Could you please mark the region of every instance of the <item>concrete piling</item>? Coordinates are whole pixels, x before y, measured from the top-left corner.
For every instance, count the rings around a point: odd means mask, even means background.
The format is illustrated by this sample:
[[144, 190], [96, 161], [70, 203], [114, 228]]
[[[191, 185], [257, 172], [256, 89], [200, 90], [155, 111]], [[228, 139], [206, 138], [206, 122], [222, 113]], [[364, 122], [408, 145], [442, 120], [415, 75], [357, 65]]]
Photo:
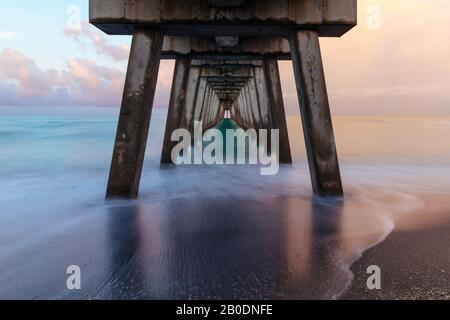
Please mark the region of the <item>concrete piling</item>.
[[201, 121], [203, 108], [205, 107], [205, 100], [206, 92], [207, 80], [204, 78], [200, 78], [200, 82], [198, 91], [196, 99], [196, 103], [194, 111], [194, 121]]
[[267, 86], [263, 68], [262, 64], [258, 65], [260, 66], [254, 68], [255, 81], [256, 85], [256, 89], [260, 106], [262, 121], [262, 128], [266, 129], [270, 129], [272, 126], [270, 112], [270, 105]]
[[191, 59], [186, 57], [178, 57], [176, 60], [169, 104], [166, 124], [166, 128], [163, 142], [163, 146], [161, 160], [161, 165], [173, 164], [171, 157], [171, 152], [176, 143], [171, 141], [171, 136], [174, 130], [178, 129], [181, 121], [182, 111], [185, 105], [186, 101], [187, 80], [191, 61]]
[[279, 162], [285, 164], [292, 164], [292, 158], [289, 139], [285, 110], [282, 92], [281, 81], [279, 72], [278, 61], [275, 59], [265, 59], [264, 60], [264, 71], [267, 84], [271, 109], [271, 116], [274, 129], [279, 129]]
[[313, 189], [316, 194], [322, 196], [342, 196], [343, 192], [332, 124], [324, 73], [321, 56], [318, 33], [314, 31], [296, 31], [291, 34], [290, 38], [292, 58], [303, 126], [304, 136], [308, 157], [309, 167]]
[[133, 37], [121, 107], [107, 190], [107, 198], [121, 197], [134, 198], [138, 197], [139, 186], [149, 127], [156, 85], [163, 42], [163, 35], [160, 31], [152, 30], [135, 30]]
[[171, 164], [172, 133], [175, 129], [184, 128], [193, 133], [195, 120], [203, 120], [203, 131], [213, 126], [227, 114], [244, 129], [279, 129], [280, 163], [292, 163], [291, 153], [277, 60], [292, 60], [293, 64], [313, 189], [315, 194], [321, 196], [341, 196], [343, 192], [318, 37], [340, 37], [356, 25], [357, 9], [357, 0], [316, 0], [207, 1], [185, 0], [177, 5], [177, 0], [157, 0], [135, 1], [111, 0], [89, 0], [90, 22], [108, 34], [133, 35], [133, 39], [107, 189], [107, 197], [137, 198], [150, 121], [160, 59], [176, 59], [176, 62], [160, 164]]
[[186, 92], [186, 101], [183, 110], [180, 123], [180, 127], [188, 130], [192, 134], [193, 132], [194, 116], [196, 101], [198, 94], [199, 87], [200, 81], [200, 76], [201, 68], [195, 66], [191, 63], [189, 71], [187, 91]]

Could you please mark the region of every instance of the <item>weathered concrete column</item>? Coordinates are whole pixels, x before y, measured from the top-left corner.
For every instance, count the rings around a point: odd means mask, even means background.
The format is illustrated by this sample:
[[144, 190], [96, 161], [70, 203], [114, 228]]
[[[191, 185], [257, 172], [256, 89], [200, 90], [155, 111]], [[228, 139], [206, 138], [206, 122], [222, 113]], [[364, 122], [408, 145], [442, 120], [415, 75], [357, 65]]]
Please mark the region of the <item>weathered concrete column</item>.
[[130, 55], [116, 136], [106, 196], [108, 198], [118, 197], [127, 198], [134, 198], [138, 196], [140, 180], [153, 104], [164, 36], [161, 32], [153, 30], [142, 30], [138, 29], [134, 31]]
[[220, 101], [220, 99], [218, 99], [217, 102], [217, 114], [215, 118], [215, 122], [218, 123], [223, 117], [224, 113], [224, 109]]
[[243, 123], [245, 127], [244, 129], [248, 129], [250, 125], [248, 114], [246, 108], [247, 108], [245, 102], [243, 90], [243, 88], [242, 88], [238, 99], [239, 103], [238, 102], [240, 112], [241, 112], [243, 120]]
[[320, 196], [342, 196], [343, 192], [332, 124], [319, 42], [317, 31], [296, 31], [291, 34], [290, 39], [291, 51], [303, 125], [304, 135], [313, 189], [315, 193]]
[[207, 83], [206, 88], [206, 92], [205, 97], [202, 108], [202, 117], [203, 131], [205, 128], [209, 109], [208, 107], [211, 95], [211, 88]]
[[278, 61], [275, 59], [264, 59], [264, 63], [265, 79], [266, 79], [269, 96], [271, 115], [273, 128], [279, 130], [279, 162], [285, 164], [292, 164], [292, 159], [287, 126], [285, 110], [282, 92], [281, 81], [279, 72]]
[[215, 121], [217, 117], [219, 105], [219, 101], [217, 96], [215, 93], [213, 103], [213, 111], [211, 115], [210, 124], [209, 126], [213, 126], [217, 123]]
[[254, 78], [253, 78], [249, 80], [248, 84], [248, 88], [250, 97], [252, 113], [254, 114], [255, 124], [255, 129], [258, 129], [263, 128], [263, 124], [260, 106], [259, 99]]
[[237, 107], [237, 98], [236, 100], [233, 104], [231, 110], [231, 119], [235, 121], [240, 127], [244, 127], [243, 124], [242, 118], [240, 113]]
[[161, 159], [161, 164], [173, 164], [171, 157], [171, 152], [176, 143], [171, 141], [171, 136], [174, 130], [179, 128], [181, 119], [182, 111], [185, 106], [188, 74], [189, 68], [191, 62], [189, 58], [183, 57], [178, 57], [176, 61], [172, 85], [170, 100], [168, 110], [166, 126]]
[[209, 115], [208, 124], [208, 128], [214, 125], [213, 124], [213, 123], [216, 111], [216, 102], [217, 96], [215, 90], [211, 91], [213, 92], [212, 97], [211, 104], [210, 109], [211, 107], [211, 111]]
[[186, 101], [185, 106], [183, 109], [182, 115], [180, 123], [180, 127], [189, 130], [193, 135], [194, 110], [196, 102], [196, 97], [197, 97], [200, 79], [200, 74], [201, 68], [191, 65], [189, 70], [188, 83], [186, 95]]
[[243, 115], [240, 109], [238, 100], [240, 99], [238, 98], [235, 103], [234, 106], [236, 114], [236, 118], [239, 125], [244, 129], [246, 128], [245, 121], [243, 117]]
[[225, 115], [226, 111], [223, 105], [220, 105], [220, 111], [218, 119], [220, 122], [220, 120], [225, 118]]
[[248, 128], [248, 123], [247, 112], [246, 114], [244, 107], [245, 109], [242, 90], [242, 88], [238, 98], [237, 105], [242, 117], [242, 124], [244, 125], [245, 129]]
[[258, 129], [257, 126], [257, 121], [256, 116], [254, 113], [252, 105], [253, 104], [251, 98], [249, 90], [249, 85], [248, 83], [243, 87], [246, 104], [246, 110], [249, 114], [250, 124], [251, 122], [251, 128]]
[[214, 110], [211, 121], [211, 126], [217, 125], [215, 124], [218, 122], [216, 122], [219, 111], [219, 104], [217, 96], [214, 101]]
[[215, 95], [214, 90], [210, 85], [210, 93], [209, 98], [205, 107], [206, 107], [207, 112], [204, 125], [204, 129], [208, 128], [210, 125], [213, 109], [214, 97]]
[[243, 102], [244, 106], [243, 110], [246, 112], [247, 118], [249, 125], [253, 122], [253, 116], [251, 113], [250, 107], [250, 103], [246, 88], [246, 85], [244, 85], [242, 89], [243, 97]]
[[240, 121], [240, 124], [244, 129], [245, 125], [245, 120], [241, 110], [240, 101], [240, 94], [239, 94], [235, 101], [234, 106], [236, 117], [236, 119]]
[[198, 92], [196, 99], [196, 103], [194, 111], [194, 120], [197, 121], [201, 121], [202, 119], [202, 113], [203, 111], [206, 94], [206, 90], [207, 82], [205, 78], [201, 78], [200, 81]]
[[255, 79], [259, 102], [262, 121], [262, 127], [266, 129], [272, 128], [272, 124], [270, 112], [270, 106], [268, 92], [267, 85], [264, 72], [264, 67], [254, 67]]
[[232, 104], [234, 105], [231, 105], [229, 114], [230, 118], [230, 119], [234, 119], [238, 117], [237, 116], [235, 108], [235, 103]]
[[242, 120], [239, 111], [237, 107], [237, 99], [238, 101], [237, 97], [233, 104], [231, 108], [230, 115], [232, 120], [234, 120], [238, 125], [242, 127]]

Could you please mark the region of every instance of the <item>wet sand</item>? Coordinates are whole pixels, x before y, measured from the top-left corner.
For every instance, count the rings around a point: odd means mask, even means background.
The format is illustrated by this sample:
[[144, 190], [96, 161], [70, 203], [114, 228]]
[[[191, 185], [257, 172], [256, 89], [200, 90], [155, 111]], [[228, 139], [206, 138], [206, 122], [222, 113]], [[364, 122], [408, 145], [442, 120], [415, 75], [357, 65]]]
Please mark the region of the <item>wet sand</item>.
[[[395, 232], [379, 245], [367, 251], [362, 258], [355, 263], [351, 269], [355, 276], [354, 281], [348, 292], [344, 295], [342, 299], [381, 299], [385, 300], [400, 299], [450, 299], [450, 257], [448, 245], [450, 241], [450, 222], [446, 225], [424, 230]], [[369, 265], [377, 265], [381, 268], [382, 276], [381, 290], [368, 290], [366, 284], [367, 277], [366, 270]]]
[[[450, 259], [445, 247], [450, 234], [450, 223], [442, 224], [448, 216], [439, 213], [449, 205], [444, 196], [439, 196], [439, 205], [423, 214], [414, 215], [414, 210], [428, 208], [422, 199], [437, 200], [436, 196], [419, 198], [394, 194], [390, 191], [368, 199], [351, 189], [345, 199], [314, 199], [310, 194], [284, 190], [270, 194], [264, 191], [278, 185], [278, 178], [255, 190], [262, 180], [248, 181], [237, 189], [233, 187], [209, 194], [202, 192], [200, 186], [186, 196], [193, 182], [184, 184], [173, 180], [174, 176], [187, 177], [200, 174], [198, 170], [178, 168], [161, 174], [171, 176], [167, 183], [160, 183], [159, 194], [152, 188], [137, 201], [98, 203], [62, 212], [48, 212], [41, 216], [2, 224], [0, 259], [0, 298], [18, 299], [323, 299], [414, 298], [424, 294], [434, 297], [445, 295], [445, 283], [440, 281], [450, 273]], [[382, 267], [383, 290], [377, 293], [365, 291], [365, 270], [369, 263]], [[226, 185], [249, 174], [248, 169], [216, 170], [210, 170], [209, 177], [214, 181], [219, 180]], [[82, 271], [82, 290], [70, 291], [65, 286], [67, 275], [65, 271], [68, 265], [79, 265]], [[285, 169], [280, 173], [290, 178], [294, 169]], [[396, 224], [397, 230], [385, 240]], [[423, 284], [421, 291], [414, 291]], [[391, 206], [398, 209], [388, 211]]]
[[[46, 232], [44, 228], [34, 233], [40, 235], [36, 240], [30, 234], [23, 247], [12, 247], [1, 252], [0, 266], [1, 298], [36, 299], [312, 299], [331, 298], [342, 289], [349, 280], [350, 273], [342, 267], [342, 261], [337, 247], [342, 204], [338, 202], [311, 202], [307, 199], [271, 197], [261, 200], [233, 196], [220, 197], [212, 199], [195, 198], [147, 203], [113, 203], [104, 207], [99, 214], [99, 207], [63, 228], [58, 227], [56, 232]], [[65, 268], [72, 264], [80, 265], [82, 272], [82, 291], [70, 291], [65, 288]]]
[[[361, 258], [352, 265], [351, 269], [354, 275], [352, 284], [342, 299], [377, 299], [386, 300], [433, 299], [446, 300], [450, 299], [450, 222], [448, 218], [450, 214], [450, 208], [441, 207], [426, 213], [422, 212], [409, 216], [398, 222], [399, 226], [381, 243], [365, 252]], [[369, 265], [378, 265], [381, 269], [381, 290], [368, 290], [366, 283], [368, 275], [366, 272]], [[433, 202], [444, 203], [449, 201], [448, 196], [443, 202], [434, 196], [428, 196], [428, 202], [431, 208]]]

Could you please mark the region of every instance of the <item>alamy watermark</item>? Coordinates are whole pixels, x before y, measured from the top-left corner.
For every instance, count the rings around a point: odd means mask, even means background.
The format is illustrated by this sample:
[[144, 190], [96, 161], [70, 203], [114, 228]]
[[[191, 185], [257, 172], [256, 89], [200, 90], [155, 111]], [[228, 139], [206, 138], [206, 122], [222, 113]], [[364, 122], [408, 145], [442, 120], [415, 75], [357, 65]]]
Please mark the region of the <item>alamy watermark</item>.
[[66, 28], [69, 30], [81, 30], [81, 9], [79, 6], [75, 5], [71, 5], [67, 7], [66, 11], [68, 15], [68, 17], [66, 23]]
[[380, 30], [381, 28], [382, 21], [381, 16], [382, 16], [381, 12], [382, 12], [380, 5], [372, 4], [367, 7], [366, 11], [367, 15], [366, 26], [369, 30]]
[[79, 266], [75, 265], [71, 265], [67, 267], [66, 272], [69, 275], [66, 280], [66, 285], [67, 289], [72, 290], [81, 290], [81, 269]]
[[370, 275], [367, 279], [366, 284], [368, 289], [371, 290], [380, 290], [381, 288], [381, 268], [376, 265], [372, 265], [367, 268], [367, 274], [371, 274]]
[[[230, 165], [241, 164], [260, 165], [260, 175], [274, 175], [278, 173], [279, 169], [279, 129], [273, 129], [269, 130], [263, 129], [258, 130], [252, 129], [226, 129], [225, 137], [222, 131], [213, 128], [203, 132], [202, 121], [194, 121], [194, 136], [192, 137], [191, 132], [186, 129], [178, 129], [174, 130], [171, 136], [171, 140], [178, 142], [171, 151], [171, 158], [173, 163], [178, 165], [182, 164], [187, 165]], [[269, 131], [270, 131], [270, 141], [269, 138]]]

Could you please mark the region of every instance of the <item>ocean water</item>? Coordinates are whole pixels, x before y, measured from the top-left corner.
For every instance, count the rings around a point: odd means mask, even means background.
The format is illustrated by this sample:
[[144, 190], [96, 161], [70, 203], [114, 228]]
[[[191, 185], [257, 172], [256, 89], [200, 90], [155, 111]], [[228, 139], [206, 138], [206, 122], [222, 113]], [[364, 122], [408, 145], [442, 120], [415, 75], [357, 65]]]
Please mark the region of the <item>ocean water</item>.
[[[342, 200], [316, 199], [312, 195], [299, 117], [288, 118], [291, 145], [294, 156], [294, 165], [283, 167], [276, 176], [260, 176], [258, 168], [245, 166], [192, 166], [160, 171], [159, 166], [165, 114], [157, 109], [153, 116], [141, 184], [141, 194], [139, 200], [106, 202], [104, 198], [114, 139], [117, 116], [0, 116], [0, 298], [75, 299], [166, 299], [240, 299], [244, 298], [305, 299], [321, 299], [340, 298], [352, 281], [351, 264], [369, 248], [379, 243], [396, 228], [424, 228], [450, 217], [450, 117], [335, 117], [334, 125], [346, 197]], [[68, 290], [66, 268], [75, 264], [81, 268], [82, 290]], [[415, 223], [402, 226], [402, 218], [414, 215]]]

